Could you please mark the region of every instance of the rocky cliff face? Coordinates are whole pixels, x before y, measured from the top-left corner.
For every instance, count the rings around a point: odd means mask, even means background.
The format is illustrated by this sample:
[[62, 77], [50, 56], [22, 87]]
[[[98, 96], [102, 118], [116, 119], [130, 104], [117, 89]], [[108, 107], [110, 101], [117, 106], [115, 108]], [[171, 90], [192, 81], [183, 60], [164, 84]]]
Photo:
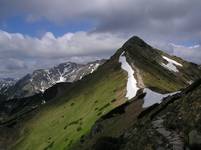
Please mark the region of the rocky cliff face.
[[15, 79], [9, 78], [1, 78], [0, 81], [0, 102], [5, 100], [6, 99], [7, 99], [6, 95], [3, 93], [7, 93], [5, 92], [11, 87], [15, 85], [16, 81]]
[[16, 80], [11, 78], [0, 78], [0, 93], [2, 93], [6, 91], [9, 87], [13, 86], [16, 82]]

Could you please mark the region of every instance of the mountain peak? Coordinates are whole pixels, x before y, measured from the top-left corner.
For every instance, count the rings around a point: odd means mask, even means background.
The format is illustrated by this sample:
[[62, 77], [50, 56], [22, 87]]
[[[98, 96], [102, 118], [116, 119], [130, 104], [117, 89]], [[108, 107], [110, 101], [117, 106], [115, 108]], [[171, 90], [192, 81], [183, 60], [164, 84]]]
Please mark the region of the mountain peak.
[[[39, 69], [35, 70], [32, 74], [28, 74], [16, 82], [16, 84], [12, 84], [12, 86], [11, 87], [10, 85], [8, 90], [2, 92], [5, 95], [9, 95], [5, 99], [19, 98], [31, 96], [39, 92], [43, 92], [47, 89], [60, 82], [73, 82], [81, 79], [85, 76], [92, 73], [93, 72], [101, 65], [106, 61], [104, 60], [95, 60], [97, 61], [93, 61], [86, 64], [79, 64], [74, 62], [70, 62], [70, 61], [62, 63], [58, 65], [48, 69]], [[1, 79], [0, 81], [0, 89], [1, 89], [1, 85], [3, 85], [4, 83], [1, 84]], [[0, 90], [0, 94], [1, 94], [1, 90]]]
[[143, 41], [144, 42], [140, 37], [133, 35], [135, 36], [133, 36], [128, 40], [139, 41]]
[[126, 47], [135, 46], [133, 45], [146, 48], [151, 48], [151, 46], [149, 45], [139, 37], [138, 36], [134, 36], [130, 38], [123, 46], [123, 48], [128, 48]]

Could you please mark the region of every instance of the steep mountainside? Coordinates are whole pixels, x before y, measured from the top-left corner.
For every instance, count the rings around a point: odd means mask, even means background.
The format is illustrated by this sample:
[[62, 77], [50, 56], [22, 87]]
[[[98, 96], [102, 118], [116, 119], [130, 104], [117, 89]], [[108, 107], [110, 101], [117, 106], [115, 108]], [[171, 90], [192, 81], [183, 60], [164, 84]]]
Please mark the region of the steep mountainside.
[[182, 60], [182, 59], [175, 56], [171, 56], [157, 49], [153, 48], [138, 37], [133, 37], [127, 41], [120, 50], [120, 52], [125, 51], [125, 54], [128, 61], [136, 72], [136, 77], [139, 71], [139, 73], [144, 83], [145, 87], [155, 90], [170, 92], [175, 91], [178, 89], [182, 88], [190, 84], [201, 76], [201, 70], [200, 70], [198, 65]]
[[83, 141], [76, 149], [100, 150], [104, 149], [109, 150], [142, 150], [146, 149], [153, 150], [157, 149], [166, 150], [181, 150], [185, 149], [194, 150], [199, 150], [201, 147], [201, 125], [200, 127], [201, 119], [201, 79], [200, 79], [179, 93], [166, 97], [160, 105], [156, 104], [144, 110], [140, 109], [140, 106], [143, 102], [143, 95], [139, 95], [135, 100], [123, 105], [119, 106], [114, 110], [103, 116], [97, 121], [90, 134], [83, 139]]
[[150, 108], [155, 108], [156, 103], [160, 103], [165, 100], [167, 96], [175, 94], [169, 92], [178, 92], [186, 87], [192, 82], [201, 77], [201, 71], [196, 64], [189, 63], [177, 57], [169, 55], [159, 50], [153, 48], [137, 37], [132, 37], [107, 61], [91, 74], [86, 75], [85, 77], [72, 83], [63, 83], [55, 85], [43, 93], [28, 98], [11, 100], [3, 104], [2, 107], [1, 120], [0, 134], [2, 135], [0, 141], [0, 147], [5, 149], [24, 150], [38, 150], [79, 149], [108, 149], [101, 146], [113, 145], [115, 150], [121, 146], [121, 138], [124, 138], [124, 134], [127, 130], [132, 128], [138, 122], [137, 118], [146, 112], [151, 112]]
[[1, 93], [1, 94], [6, 96], [7, 98], [8, 99], [26, 97], [31, 96], [37, 93], [44, 92], [44, 91], [57, 83], [64, 82], [73, 82], [79, 80], [84, 76], [90, 73], [91, 73], [98, 68], [98, 66], [104, 63], [104, 60], [99, 60], [97, 61], [91, 62], [87, 64], [78, 64], [70, 62], [64, 63], [49, 69], [43, 69], [37, 70], [32, 73], [25, 76], [17, 82], [12, 86], [10, 86]]

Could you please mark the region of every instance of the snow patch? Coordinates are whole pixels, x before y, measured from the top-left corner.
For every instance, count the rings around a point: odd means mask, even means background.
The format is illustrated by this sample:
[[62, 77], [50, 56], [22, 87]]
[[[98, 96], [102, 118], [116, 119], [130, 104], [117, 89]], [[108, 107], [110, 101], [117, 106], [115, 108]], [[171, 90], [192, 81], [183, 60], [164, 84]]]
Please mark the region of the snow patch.
[[41, 85], [41, 89], [39, 90], [43, 93], [44, 93], [46, 89], [44, 85], [43, 87], [44, 82], [42, 80]]
[[44, 100], [43, 99], [41, 104], [46, 104], [46, 101]]
[[56, 83], [65, 82], [67, 80], [63, 77], [63, 73], [62, 75], [61, 73], [58, 69], [58, 72], [60, 75], [58, 82], [57, 80]]
[[57, 82], [57, 83], [64, 82], [67, 80], [62, 76], [60, 76], [58, 81]]
[[165, 56], [162, 56], [164, 59], [170, 63], [174, 64], [178, 66], [182, 66], [180, 67], [184, 66], [182, 64], [177, 62], [177, 61], [171, 59]]
[[166, 64], [162, 63], [161, 65], [171, 71], [178, 72], [179, 72], [179, 71], [175, 65], [171, 63]]
[[147, 88], [145, 88], [144, 91], [146, 94], [144, 98], [144, 103], [142, 107], [145, 108], [149, 107], [157, 103], [160, 104], [165, 97], [173, 95], [181, 91], [173, 92], [174, 93], [161, 94], [153, 91]]
[[167, 62], [168, 60], [168, 64], [166, 64], [162, 63], [161, 65], [171, 71], [178, 72], [179, 72], [179, 71], [176, 66], [178, 66], [182, 67], [183, 65], [174, 60], [171, 59], [165, 56], [162, 56], [164, 60], [165, 59]]
[[[90, 73], [92, 73], [98, 68], [100, 64], [96, 63], [92, 69]], [[93, 66], [93, 65], [92, 64], [92, 66]]]
[[45, 88], [43, 87], [42, 86], [40, 90], [43, 94], [45, 92]]
[[82, 74], [79, 79], [80, 81], [82, 79], [85, 74], [86, 73], [82, 73]]
[[136, 94], [139, 88], [137, 86], [137, 82], [135, 78], [134, 77], [134, 71], [131, 66], [130, 66], [126, 60], [126, 57], [122, 54], [124, 54], [123, 52], [119, 58], [119, 62], [121, 63], [121, 68], [127, 72], [128, 73], [127, 88], [127, 92], [126, 96], [129, 100], [130, 99], [136, 96]]
[[[63, 74], [68, 73], [70, 69], [68, 68], [64, 68]], [[74, 71], [74, 70], [73, 69], [73, 71]]]
[[192, 80], [191, 80], [189, 81], [187, 81], [190, 86], [193, 82]]

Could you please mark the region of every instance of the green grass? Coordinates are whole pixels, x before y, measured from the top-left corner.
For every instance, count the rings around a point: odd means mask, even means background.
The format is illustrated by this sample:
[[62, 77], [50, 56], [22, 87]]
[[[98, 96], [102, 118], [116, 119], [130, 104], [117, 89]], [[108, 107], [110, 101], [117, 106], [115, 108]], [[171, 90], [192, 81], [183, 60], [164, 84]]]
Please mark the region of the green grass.
[[[154, 88], [152, 89], [157, 90], [160, 92], [164, 92], [164, 93], [177, 91], [178, 90], [186, 86], [186, 85], [183, 78], [180, 77], [182, 77], [182, 73], [179, 75], [175, 75], [173, 72], [169, 71], [160, 65], [160, 62], [162, 58], [161, 55], [163, 55], [163, 52], [161, 51], [149, 48], [150, 49], [146, 49], [136, 46], [130, 47], [132, 48], [127, 49], [127, 55], [130, 59], [140, 71], [140, 73], [144, 82], [145, 86], [149, 88]], [[137, 56], [136, 54], [137, 52]]]
[[143, 72], [142, 70], [142, 77], [145, 85], [150, 88], [155, 88], [152, 90], [155, 90], [161, 92], [173, 92], [178, 90], [184, 87], [184, 85], [181, 85], [175, 81], [176, 82], [172, 82], [174, 81], [166, 77], [162, 76], [161, 75], [156, 73], [152, 74], [148, 72]]
[[[68, 91], [66, 91], [66, 95], [56, 100], [57, 102], [51, 103], [43, 107], [33, 118], [26, 122], [23, 128], [22, 132], [18, 141], [13, 147], [13, 149], [18, 150], [57, 150], [70, 149], [73, 145], [73, 144], [78, 142], [82, 136], [87, 134], [97, 119], [117, 106], [125, 102], [126, 99], [124, 97], [125, 93], [126, 81], [126, 74], [121, 70], [119, 66], [116, 66], [116, 69], [110, 69], [106, 67], [104, 69], [100, 69], [93, 74], [93, 78], [89, 77], [83, 81], [77, 82], [75, 86]], [[112, 103], [111, 101], [115, 99], [117, 100]]]

